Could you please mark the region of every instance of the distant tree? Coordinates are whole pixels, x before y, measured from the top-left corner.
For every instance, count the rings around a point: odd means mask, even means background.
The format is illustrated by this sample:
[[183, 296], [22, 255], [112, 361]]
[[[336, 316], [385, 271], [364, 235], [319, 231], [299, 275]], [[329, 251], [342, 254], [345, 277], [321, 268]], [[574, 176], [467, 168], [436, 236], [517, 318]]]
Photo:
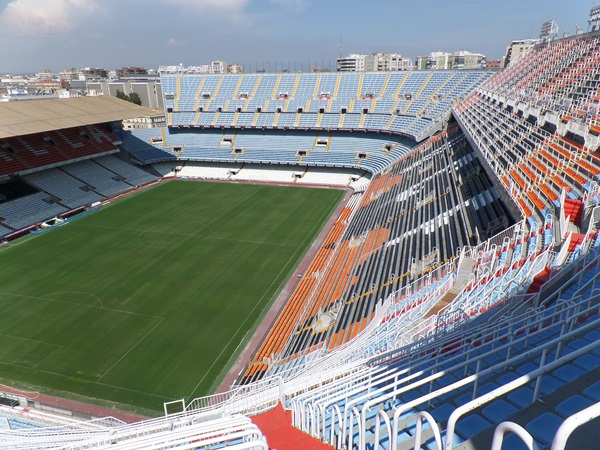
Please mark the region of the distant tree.
[[137, 105], [140, 105], [141, 107], [142, 102], [140, 98], [138, 93], [134, 92], [132, 92], [129, 96], [128, 102], [129, 101]]
[[123, 100], [130, 101], [129, 96], [126, 95], [123, 91], [117, 90], [116, 95], [116, 97]]
[[134, 92], [133, 91], [130, 95], [126, 95], [123, 91], [117, 90], [116, 95], [117, 98], [136, 104], [141, 106], [142, 102], [138, 94]]

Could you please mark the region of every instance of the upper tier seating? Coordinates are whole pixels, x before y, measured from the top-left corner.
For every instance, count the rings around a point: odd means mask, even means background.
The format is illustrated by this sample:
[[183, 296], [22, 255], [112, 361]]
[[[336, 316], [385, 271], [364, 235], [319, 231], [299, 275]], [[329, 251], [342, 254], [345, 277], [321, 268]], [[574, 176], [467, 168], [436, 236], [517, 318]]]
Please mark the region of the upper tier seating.
[[479, 152], [484, 156], [529, 221], [543, 222], [546, 215], [553, 214], [565, 201], [560, 199], [563, 192], [570, 199], [586, 202], [600, 180], [600, 155], [597, 150], [597, 134], [594, 129], [597, 113], [597, 103], [599, 86], [597, 61], [600, 54], [600, 35], [582, 35], [563, 39], [551, 45], [538, 45], [524, 58], [485, 82], [454, 109], [455, 116], [474, 141]]
[[[184, 75], [163, 74], [162, 79], [168, 127], [234, 128], [335, 129], [370, 130], [374, 131], [387, 130], [422, 139], [423, 134], [435, 118], [447, 111], [455, 100], [488, 79], [491, 71], [425, 71], [403, 72], [297, 74], [293, 73], [271, 74]], [[394, 120], [397, 115], [404, 117], [405, 121]]]
[[0, 177], [16, 174], [31, 169], [47, 166], [90, 155], [113, 153], [118, 151], [116, 146], [119, 142], [117, 138], [109, 132], [97, 126], [86, 126], [75, 128], [0, 139]]

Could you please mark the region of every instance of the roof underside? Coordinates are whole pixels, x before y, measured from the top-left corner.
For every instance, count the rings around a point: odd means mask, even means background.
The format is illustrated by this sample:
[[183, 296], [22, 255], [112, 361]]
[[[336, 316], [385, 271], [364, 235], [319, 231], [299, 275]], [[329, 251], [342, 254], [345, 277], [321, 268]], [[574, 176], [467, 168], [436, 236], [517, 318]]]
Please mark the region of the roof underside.
[[19, 101], [0, 103], [0, 138], [4, 138], [82, 126], [123, 120], [132, 118], [156, 115], [155, 111], [109, 96], [99, 96], [95, 97], [80, 97], [65, 99], [50, 99]]

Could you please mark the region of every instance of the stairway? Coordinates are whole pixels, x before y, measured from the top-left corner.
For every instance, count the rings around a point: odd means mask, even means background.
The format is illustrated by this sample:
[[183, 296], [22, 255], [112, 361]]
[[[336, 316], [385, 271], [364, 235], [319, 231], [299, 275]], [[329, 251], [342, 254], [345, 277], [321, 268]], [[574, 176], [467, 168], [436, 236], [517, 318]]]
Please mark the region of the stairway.
[[280, 402], [276, 407], [264, 413], [251, 417], [252, 422], [258, 426], [267, 439], [270, 450], [304, 450], [308, 449], [315, 450], [331, 450], [334, 446], [327, 445], [292, 426], [291, 412], [284, 410]]
[[582, 200], [578, 199], [571, 199], [567, 198], [564, 203], [564, 207], [565, 217], [570, 217], [570, 221], [577, 225], [581, 225], [583, 217], [584, 209]]

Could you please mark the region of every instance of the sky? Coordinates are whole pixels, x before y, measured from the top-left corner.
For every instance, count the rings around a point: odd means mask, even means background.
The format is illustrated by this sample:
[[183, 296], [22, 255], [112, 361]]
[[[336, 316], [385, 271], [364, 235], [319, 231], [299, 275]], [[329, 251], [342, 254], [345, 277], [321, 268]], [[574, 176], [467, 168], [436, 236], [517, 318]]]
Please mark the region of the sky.
[[587, 19], [594, 0], [188, 0], [0, 0], [0, 74], [34, 73], [46, 69], [61, 71], [68, 68], [101, 67], [111, 70], [131, 65], [157, 69], [159, 65], [199, 65], [218, 60], [244, 65], [245, 69], [306, 70], [312, 65], [335, 68], [335, 58], [352, 53], [367, 54], [379, 51], [398, 53], [413, 59], [433, 51], [452, 51], [465, 50], [484, 54], [490, 59], [500, 59], [511, 40], [537, 37], [542, 23], [552, 19], [559, 25], [559, 36], [566, 32], [574, 35], [577, 25], [584, 30], [588, 29]]

